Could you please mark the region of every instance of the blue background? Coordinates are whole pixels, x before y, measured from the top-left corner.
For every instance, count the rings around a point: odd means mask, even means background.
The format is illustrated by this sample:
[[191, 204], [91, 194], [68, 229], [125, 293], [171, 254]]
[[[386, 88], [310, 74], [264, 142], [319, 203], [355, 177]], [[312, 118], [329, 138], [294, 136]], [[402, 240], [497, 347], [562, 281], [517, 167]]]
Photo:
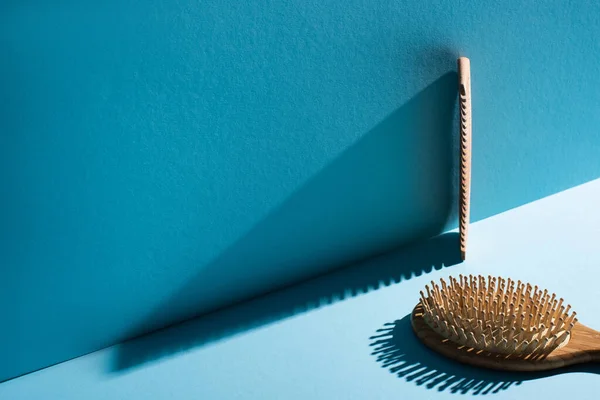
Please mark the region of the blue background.
[[371, 1], [310, 1], [268, 2], [178, 1], [42, 2], [5, 0], [0, 7], [0, 167], [2, 194], [0, 220], [1, 380], [89, 352], [127, 338], [453, 227], [454, 165], [455, 60], [458, 55], [468, 55], [472, 60], [474, 121], [472, 219], [478, 220], [600, 176], [600, 77], [597, 56], [600, 46], [600, 5], [595, 2], [512, 2], [404, 1], [376, 4]]
[[0, 384], [0, 398], [14, 400], [194, 399], [261, 400], [267, 399], [316, 400], [412, 399], [447, 400], [474, 396], [502, 400], [562, 400], [570, 398], [596, 400], [600, 363], [589, 363], [535, 373], [496, 371], [464, 365], [432, 351], [418, 340], [410, 325], [409, 315], [419, 298], [418, 292], [433, 280], [466, 273], [507, 277], [532, 283], [557, 294], [576, 311], [579, 322], [596, 329], [600, 328], [600, 303], [595, 300], [600, 254], [597, 249], [600, 220], [597, 204], [600, 193], [600, 178], [586, 184], [472, 224], [468, 255], [466, 262], [455, 264], [458, 251], [456, 232], [447, 233], [332, 272], [293, 286], [140, 338], [103, 349], [85, 356]]

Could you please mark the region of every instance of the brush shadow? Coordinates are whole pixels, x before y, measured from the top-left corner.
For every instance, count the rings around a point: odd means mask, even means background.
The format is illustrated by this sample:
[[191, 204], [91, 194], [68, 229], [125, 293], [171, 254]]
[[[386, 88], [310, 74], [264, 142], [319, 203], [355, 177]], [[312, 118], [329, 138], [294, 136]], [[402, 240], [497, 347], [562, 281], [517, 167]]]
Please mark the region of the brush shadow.
[[582, 364], [554, 370], [527, 373], [489, 370], [468, 365], [446, 358], [430, 349], [420, 342], [413, 332], [410, 320], [410, 313], [401, 319], [394, 322], [387, 323], [381, 328], [377, 330], [375, 335], [370, 337], [372, 353], [381, 366], [400, 378], [429, 390], [464, 395], [484, 395], [493, 394], [519, 386], [525, 381], [571, 372], [584, 372], [600, 374], [600, 366], [593, 364]]
[[454, 233], [447, 233], [433, 238], [406, 246], [381, 256], [346, 267], [290, 287], [206, 315], [202, 317], [119, 344], [111, 368], [111, 372], [118, 372], [199, 346], [222, 339], [299, 314], [391, 285], [431, 271], [461, 263], [458, 234]]

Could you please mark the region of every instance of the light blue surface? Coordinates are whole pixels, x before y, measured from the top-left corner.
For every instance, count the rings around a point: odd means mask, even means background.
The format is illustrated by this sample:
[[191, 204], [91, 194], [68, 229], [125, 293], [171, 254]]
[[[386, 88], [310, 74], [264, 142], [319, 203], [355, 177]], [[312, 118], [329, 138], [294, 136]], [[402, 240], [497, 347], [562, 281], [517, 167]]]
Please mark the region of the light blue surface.
[[[600, 257], [596, 247], [600, 224], [597, 200], [600, 196], [600, 179], [590, 183], [496, 216], [472, 225], [468, 261], [441, 269], [441, 262], [451, 264], [457, 238], [453, 234], [379, 258], [165, 331], [101, 351], [0, 384], [0, 398], [13, 400], [48, 399], [74, 400], [79, 399], [290, 399], [442, 399], [465, 395], [486, 395], [499, 399], [529, 399], [541, 396], [549, 400], [571, 398], [596, 400], [599, 365], [587, 365], [541, 374], [511, 374], [467, 367], [441, 357], [423, 347], [413, 335], [406, 317], [418, 299], [418, 293], [429, 280], [461, 273], [489, 274], [525, 280], [555, 292], [573, 306], [581, 322], [592, 327], [600, 327], [600, 303], [596, 302]], [[135, 354], [147, 358], [123, 369], [120, 359]]]
[[477, 220], [600, 176], [600, 76], [597, 64], [600, 4], [596, 2], [505, 2], [407, 1], [394, 3], [350, 0], [327, 3], [319, 1], [256, 2], [190, 1], [49, 2], [5, 0], [0, 6], [0, 174], [2, 186], [0, 225], [1, 380], [109, 345], [123, 338], [325, 270], [419, 237], [438, 233], [454, 224], [448, 210], [452, 193], [449, 113], [454, 107], [452, 75], [458, 53], [472, 58], [474, 123], [473, 218]]

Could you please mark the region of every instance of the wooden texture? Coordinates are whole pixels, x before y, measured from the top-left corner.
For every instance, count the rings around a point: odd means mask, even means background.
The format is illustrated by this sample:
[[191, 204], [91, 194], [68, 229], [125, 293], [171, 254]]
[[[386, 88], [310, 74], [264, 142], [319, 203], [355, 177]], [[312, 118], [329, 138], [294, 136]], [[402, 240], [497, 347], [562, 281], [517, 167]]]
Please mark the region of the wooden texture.
[[432, 330], [458, 344], [491, 352], [515, 355], [520, 354], [547, 354], [568, 341], [572, 330], [577, 322], [576, 315], [569, 304], [564, 304], [564, 299], [530, 284], [500, 277], [465, 275], [460, 274], [458, 279], [449, 276], [449, 283], [440, 278], [440, 286], [433, 281], [424, 287], [427, 295], [421, 290], [421, 304], [424, 308], [424, 320]]
[[459, 224], [460, 246], [461, 254], [463, 261], [466, 257], [466, 253], [468, 236], [468, 228], [470, 216], [470, 197], [471, 175], [472, 122], [471, 101], [471, 92], [470, 59], [461, 56], [458, 60], [459, 90], [460, 130], [460, 169], [459, 202]]
[[411, 324], [416, 334], [425, 345], [437, 352], [447, 357], [463, 363], [491, 369], [513, 371], [538, 371], [554, 369], [570, 365], [595, 361], [600, 361], [600, 333], [577, 322], [572, 330], [570, 339], [564, 346], [554, 349], [551, 353], [541, 356], [507, 355], [488, 352], [482, 350], [478, 351], [468, 347], [459, 345], [443, 337], [434, 331], [428, 326], [423, 317], [423, 308], [420, 301], [411, 314]]

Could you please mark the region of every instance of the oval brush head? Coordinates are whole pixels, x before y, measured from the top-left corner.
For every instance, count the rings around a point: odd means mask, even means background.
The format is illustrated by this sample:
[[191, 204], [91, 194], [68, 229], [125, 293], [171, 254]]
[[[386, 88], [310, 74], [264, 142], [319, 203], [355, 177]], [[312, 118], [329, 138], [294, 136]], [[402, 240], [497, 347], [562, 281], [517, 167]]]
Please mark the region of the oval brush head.
[[[576, 315], [562, 298], [529, 284], [498, 277], [468, 276], [460, 275], [458, 280], [450, 276], [448, 283], [442, 279], [439, 285], [432, 281], [421, 293], [421, 300], [412, 314], [413, 329], [425, 344], [446, 355], [464, 362], [492, 368], [518, 370], [538, 370], [554, 368], [572, 363], [589, 361], [590, 355], [596, 356], [600, 355], [600, 334], [577, 323]], [[579, 333], [578, 339], [572, 343], [574, 333]], [[587, 346], [593, 342], [598, 346]]]

